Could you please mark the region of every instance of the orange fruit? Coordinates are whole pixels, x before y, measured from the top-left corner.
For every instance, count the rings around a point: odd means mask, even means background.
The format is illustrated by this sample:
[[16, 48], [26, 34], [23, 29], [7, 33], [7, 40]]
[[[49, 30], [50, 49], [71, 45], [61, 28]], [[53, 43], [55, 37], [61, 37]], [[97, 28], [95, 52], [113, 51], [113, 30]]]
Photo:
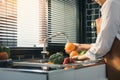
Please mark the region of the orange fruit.
[[5, 52], [0, 52], [0, 60], [7, 60], [8, 58], [8, 54]]
[[66, 64], [64, 68], [64, 70], [68, 70], [71, 69], [71, 66], [67, 64]]
[[53, 62], [49, 62], [51, 61], [44, 63], [46, 64], [53, 64]]
[[75, 45], [73, 43], [69, 42], [67, 44], [66, 42], [65, 49], [66, 53], [70, 54], [74, 49], [75, 51]]
[[78, 67], [74, 65], [70, 67], [72, 67], [74, 69]]
[[69, 54], [71, 53], [71, 50], [65, 50], [66, 53]]
[[70, 56], [71, 59], [73, 56], [77, 56], [78, 54], [78, 52], [76, 51], [72, 51], [69, 56]]

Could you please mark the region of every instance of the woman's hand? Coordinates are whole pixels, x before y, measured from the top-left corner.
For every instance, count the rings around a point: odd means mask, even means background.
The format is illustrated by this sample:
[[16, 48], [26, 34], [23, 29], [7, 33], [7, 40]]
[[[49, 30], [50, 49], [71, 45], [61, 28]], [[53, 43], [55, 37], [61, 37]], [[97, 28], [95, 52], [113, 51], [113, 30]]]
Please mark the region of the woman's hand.
[[76, 55], [78, 56], [73, 56], [72, 59], [77, 60], [81, 60], [81, 61], [90, 59], [86, 56], [84, 55]]
[[[92, 45], [90, 44], [86, 44], [72, 43], [67, 43], [65, 46], [65, 51], [67, 54], [71, 54], [72, 51], [77, 51], [78, 53], [82, 50], [86, 50], [86, 51], [90, 49]], [[72, 59], [83, 60], [85, 60], [89, 58], [84, 55], [78, 55], [73, 57], [72, 58]], [[73, 47], [74, 44], [74, 48], [75, 49], [71, 50]]]
[[74, 44], [76, 47], [76, 51], [80, 52], [82, 50], [89, 50], [90, 49], [92, 45], [90, 44], [84, 44], [74, 43]]

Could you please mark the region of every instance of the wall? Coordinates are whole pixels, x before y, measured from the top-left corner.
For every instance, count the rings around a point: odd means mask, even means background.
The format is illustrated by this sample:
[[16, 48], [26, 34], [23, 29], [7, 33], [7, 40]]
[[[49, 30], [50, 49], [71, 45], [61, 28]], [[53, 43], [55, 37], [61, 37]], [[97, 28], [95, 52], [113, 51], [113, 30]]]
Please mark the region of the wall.
[[100, 16], [100, 10], [99, 12], [100, 6], [94, 1], [90, 0], [86, 0], [85, 5], [85, 37], [86, 35], [85, 39], [86, 37], [85, 42], [88, 43], [94, 43], [96, 39], [96, 30], [95, 19], [99, 18]]

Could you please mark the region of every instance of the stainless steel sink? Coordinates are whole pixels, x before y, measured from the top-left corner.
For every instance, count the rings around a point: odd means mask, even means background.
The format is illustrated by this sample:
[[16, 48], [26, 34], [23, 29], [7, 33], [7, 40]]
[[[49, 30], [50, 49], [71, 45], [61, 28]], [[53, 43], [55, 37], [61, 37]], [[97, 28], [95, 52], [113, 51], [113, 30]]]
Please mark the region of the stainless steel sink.
[[[35, 60], [37, 59], [28, 59], [28, 60], [14, 61], [13, 60], [13, 64], [12, 68], [18, 68], [25, 69], [23, 68], [28, 69], [33, 69], [46, 70], [55, 70], [64, 69], [65, 66], [66, 68], [66, 65], [60, 64], [49, 64], [45, 62], [41, 62], [41, 60], [39, 59]], [[67, 64], [67, 66], [77, 66], [77, 68], [80, 67], [82, 67], [82, 64], [80, 63], [75, 63], [73, 64]], [[47, 61], [47, 60], [46, 59], [46, 61]]]
[[25, 60], [17, 61], [13, 61], [13, 63], [12, 68], [23, 69], [33, 69], [46, 70], [50, 70], [63, 69], [64, 66], [63, 65], [53, 64], [49, 64], [45, 63], [49, 61], [48, 60], [44, 60], [44, 63], [43, 60], [37, 59], [27, 59]]
[[[45, 63], [49, 61], [47, 60], [43, 60], [46, 61], [46, 62], [41, 62], [41, 60], [39, 59], [27, 59], [25, 60], [17, 61], [13, 61], [13, 65], [12, 68], [17, 68], [22, 69], [26, 68], [24, 69], [34, 69], [45, 70], [49, 71], [50, 70], [56, 70], [63, 69], [67, 66], [65, 65], [61, 64], [51, 64]], [[86, 66], [92, 65], [97, 63], [99, 60], [95, 60], [91, 61], [87, 60], [89, 61], [82, 61], [84, 62], [79, 61], [75, 63], [71, 64], [67, 64], [68, 67], [69, 66], [76, 66], [76, 68], [80, 68]]]

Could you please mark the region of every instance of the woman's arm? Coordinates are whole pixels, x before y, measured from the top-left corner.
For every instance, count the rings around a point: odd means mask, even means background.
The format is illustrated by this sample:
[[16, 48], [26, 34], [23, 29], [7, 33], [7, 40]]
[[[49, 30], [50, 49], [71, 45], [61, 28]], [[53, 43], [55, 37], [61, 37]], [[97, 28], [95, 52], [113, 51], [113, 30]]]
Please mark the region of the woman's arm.
[[76, 51], [80, 52], [82, 50], [88, 50], [93, 46], [90, 44], [82, 44], [74, 43], [74, 44], [76, 47]]
[[[82, 50], [89, 50], [92, 46], [92, 44], [82, 44], [74, 43], [74, 44], [76, 47], [76, 51], [80, 52]], [[88, 60], [89, 58], [87, 56], [83, 55], [79, 55], [72, 57], [72, 59], [83, 60]]]

